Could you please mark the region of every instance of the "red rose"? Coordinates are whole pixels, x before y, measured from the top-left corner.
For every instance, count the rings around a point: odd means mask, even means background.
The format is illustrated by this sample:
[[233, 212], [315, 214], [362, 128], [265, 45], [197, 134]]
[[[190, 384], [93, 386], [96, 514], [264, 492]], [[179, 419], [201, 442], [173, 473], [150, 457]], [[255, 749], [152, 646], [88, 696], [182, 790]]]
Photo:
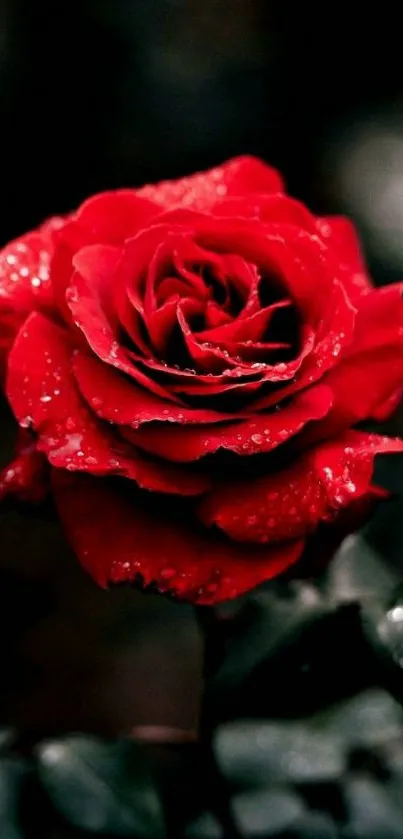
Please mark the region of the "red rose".
[[[32, 430], [37, 447], [26, 446], [19, 458], [35, 459], [32, 475], [38, 481], [38, 451], [51, 463], [52, 489], [66, 532], [84, 566], [102, 584], [135, 580], [204, 604], [234, 596], [285, 569], [300, 556], [306, 540], [321, 522], [337, 523], [344, 508], [361, 505], [380, 492], [371, 482], [375, 454], [403, 450], [402, 442], [350, 429], [364, 419], [388, 414], [396, 403], [403, 383], [403, 287], [371, 288], [352, 227], [345, 219], [319, 219], [283, 193], [280, 175], [257, 160], [241, 157], [211, 171], [174, 182], [102, 194], [89, 199], [70, 218], [50, 223], [7, 247], [2, 254], [0, 285], [0, 320], [8, 399], [21, 426]], [[24, 494], [29, 496], [26, 468]]]

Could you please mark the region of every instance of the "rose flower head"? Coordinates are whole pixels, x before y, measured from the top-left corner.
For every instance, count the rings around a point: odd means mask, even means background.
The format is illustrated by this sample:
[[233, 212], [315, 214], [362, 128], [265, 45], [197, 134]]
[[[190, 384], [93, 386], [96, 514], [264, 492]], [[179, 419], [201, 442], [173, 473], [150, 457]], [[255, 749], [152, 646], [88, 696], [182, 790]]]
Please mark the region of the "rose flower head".
[[94, 195], [66, 219], [53, 219], [4, 248], [0, 256], [0, 368], [9, 404], [22, 430], [16, 460], [1, 476], [0, 494], [16, 493], [35, 500], [50, 486], [66, 534], [82, 564], [100, 584], [134, 582], [202, 604], [231, 598], [282, 572], [298, 560], [317, 527], [335, 528], [381, 493], [373, 482], [374, 456], [403, 450], [401, 441], [354, 429], [365, 420], [388, 415], [396, 405], [403, 387], [403, 308], [401, 284], [375, 289], [368, 278], [352, 224], [344, 218], [319, 218], [285, 193], [280, 175], [257, 159], [242, 156], [209, 171], [174, 181]]

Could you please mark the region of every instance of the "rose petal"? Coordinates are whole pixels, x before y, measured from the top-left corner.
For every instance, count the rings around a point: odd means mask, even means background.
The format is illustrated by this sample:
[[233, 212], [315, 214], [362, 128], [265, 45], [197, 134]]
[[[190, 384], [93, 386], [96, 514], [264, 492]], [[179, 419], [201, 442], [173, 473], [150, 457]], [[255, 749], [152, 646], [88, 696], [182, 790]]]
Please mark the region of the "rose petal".
[[325, 217], [317, 219], [317, 228], [321, 236], [337, 257], [342, 274], [342, 281], [351, 299], [354, 300], [362, 294], [372, 290], [372, 284], [368, 276], [356, 231], [353, 224], [345, 217]]
[[353, 342], [339, 364], [331, 370], [324, 380], [334, 393], [334, 405], [328, 417], [312, 433], [317, 433], [322, 438], [339, 433], [346, 428], [366, 419], [382, 415], [389, 402], [388, 414], [396, 405], [403, 383], [403, 284], [397, 284], [368, 292], [362, 296], [358, 305]]
[[276, 302], [251, 314], [247, 314], [243, 312], [229, 323], [212, 329], [206, 329], [196, 334], [199, 341], [217, 342], [222, 346], [235, 346], [238, 342], [250, 340], [255, 341], [266, 332], [275, 311], [281, 308], [286, 308], [292, 305], [290, 299], [285, 299]]
[[121, 583], [141, 580], [144, 585], [156, 584], [161, 592], [174, 592], [177, 597], [200, 603], [212, 603], [234, 597], [278, 574], [298, 559], [304, 544], [299, 540], [269, 548], [233, 545], [194, 525], [188, 525], [184, 519], [175, 522], [164, 518], [162, 510], [129, 498], [126, 492], [88, 476], [64, 477], [54, 472], [54, 489], [57, 506], [69, 540], [83, 565], [99, 584], [105, 586], [110, 582]]
[[193, 235], [201, 246], [213, 252], [228, 254], [236, 254], [244, 260], [258, 267], [260, 273], [279, 278], [290, 296], [309, 321], [314, 323], [322, 316], [324, 307], [328, 304], [329, 291], [335, 279], [333, 258], [328, 265], [329, 248], [319, 237], [291, 224], [277, 223], [262, 224], [256, 219], [218, 217], [186, 209], [173, 209], [158, 217], [158, 224], [149, 230], [161, 236], [164, 229], [169, 230], [174, 226]]
[[154, 394], [136, 385], [136, 383], [101, 362], [96, 358], [78, 351], [74, 360], [74, 372], [81, 393], [94, 412], [103, 419], [116, 424], [137, 427], [142, 424], [157, 421], [165, 423], [213, 423], [231, 419], [232, 415], [205, 409], [189, 408], [162, 400]]
[[92, 239], [87, 244], [98, 242], [105, 244], [121, 245], [127, 239], [133, 236], [140, 230], [149, 225], [150, 221], [160, 212], [160, 207], [145, 198], [139, 196], [138, 191], [127, 189], [119, 189], [121, 190], [102, 192], [88, 199], [83, 203], [75, 215], [75, 221], [91, 235]]
[[54, 218], [45, 223], [42, 227], [11, 242], [0, 253], [0, 365], [3, 361], [22, 322], [31, 311], [48, 309], [52, 302], [52, 293], [49, 274], [49, 268], [53, 245], [54, 232], [64, 221], [59, 218]]
[[225, 199], [214, 206], [214, 214], [234, 218], [239, 217], [256, 219], [263, 223], [286, 224], [295, 226], [313, 234], [317, 233], [317, 221], [304, 204], [288, 196], [281, 193], [266, 195], [262, 189], [260, 194], [253, 194]]
[[211, 209], [217, 201], [221, 201], [224, 196], [243, 196], [255, 193], [283, 192], [283, 181], [278, 172], [258, 159], [250, 156], [240, 156], [230, 160], [220, 166], [176, 180], [164, 181], [158, 184], [145, 186], [137, 191], [138, 195], [155, 202], [167, 209], [176, 206], [184, 206], [203, 211]]
[[106, 246], [91, 246], [82, 250], [73, 259], [78, 269], [73, 276], [67, 294], [68, 305], [72, 313], [77, 327], [81, 330], [94, 353], [103, 361], [135, 379], [139, 384], [168, 401], [178, 401], [156, 382], [151, 379], [135, 365], [130, 360], [129, 356], [116, 339], [116, 334], [109, 318], [103, 308], [103, 300], [110, 292], [114, 270], [119, 262], [120, 250]]
[[278, 403], [279, 394], [283, 400], [295, 395], [304, 388], [311, 387], [314, 383], [323, 378], [328, 371], [336, 367], [347, 354], [354, 337], [356, 314], [356, 309], [350, 301], [343, 286], [335, 280], [330, 294], [327, 308], [315, 336], [316, 343], [312, 352], [306, 354], [298, 374], [290, 384], [282, 387], [281, 392], [270, 393], [266, 396], [257, 398], [250, 407], [256, 410], [265, 410]]
[[72, 373], [72, 349], [68, 333], [41, 315], [34, 313], [27, 319], [17, 337], [9, 357], [8, 396], [15, 415], [23, 427], [32, 426], [39, 435], [38, 449], [45, 453], [52, 466], [73, 471], [86, 471], [96, 474], [119, 474], [134, 480], [141, 487], [159, 492], [189, 495], [200, 494], [210, 485], [208, 479], [179, 468], [151, 462], [134, 449], [122, 444], [109, 426], [103, 424], [90, 412], [81, 398]]
[[[80, 276], [86, 280], [87, 286], [99, 302], [101, 306], [108, 306], [108, 315], [113, 318], [113, 311], [111, 311], [112, 292], [114, 283], [114, 275], [121, 259], [121, 249], [117, 247], [102, 244], [85, 247], [81, 249], [74, 255], [72, 263], [74, 269]], [[69, 296], [74, 302], [74, 290]]]
[[168, 428], [155, 426], [130, 432], [123, 432], [127, 437], [148, 452], [176, 462], [184, 462], [193, 461], [215, 452], [220, 448], [232, 451], [239, 455], [248, 456], [270, 451], [277, 447], [296, 434], [310, 421], [322, 419], [330, 409], [332, 402], [332, 394], [329, 388], [320, 385], [304, 392], [282, 410], [265, 415], [258, 415], [241, 422], [226, 423], [214, 426], [177, 428], [173, 426]]
[[240, 367], [239, 363], [233, 359], [225, 349], [199, 340], [197, 333], [193, 333], [185, 314], [185, 300], [177, 306], [177, 320], [188, 352], [191, 360], [191, 365], [198, 371], [218, 374], [227, 368]]
[[86, 200], [60, 232], [57, 238], [57, 244], [52, 261], [52, 282], [55, 304], [69, 322], [70, 316], [65, 303], [65, 293], [73, 272], [73, 258], [75, 253], [83, 247], [95, 244], [112, 245], [122, 245], [126, 239], [135, 235], [139, 230], [148, 225], [153, 218], [159, 211], [158, 205], [138, 196], [134, 190], [124, 189], [97, 194]]
[[201, 520], [206, 524], [215, 524], [233, 539], [247, 542], [268, 543], [305, 536], [317, 528], [319, 521], [332, 521], [341, 509], [373, 492], [371, 484], [375, 454], [403, 451], [403, 441], [360, 432], [350, 431], [340, 438], [326, 443], [304, 454], [291, 466], [278, 473], [254, 480], [228, 484], [224, 483], [214, 489], [200, 504], [199, 513]]

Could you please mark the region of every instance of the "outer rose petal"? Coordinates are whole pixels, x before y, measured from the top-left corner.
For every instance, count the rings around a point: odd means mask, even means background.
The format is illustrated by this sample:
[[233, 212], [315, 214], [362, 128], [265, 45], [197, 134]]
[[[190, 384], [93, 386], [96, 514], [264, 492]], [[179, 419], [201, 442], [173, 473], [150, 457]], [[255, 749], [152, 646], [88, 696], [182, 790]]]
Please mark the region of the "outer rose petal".
[[360, 245], [354, 225], [346, 217], [326, 217], [317, 219], [317, 227], [320, 234], [338, 258], [340, 268], [343, 272], [343, 282], [350, 299], [354, 300], [362, 294], [370, 291], [372, 287], [361, 251]]
[[358, 307], [353, 343], [339, 363], [325, 378], [324, 382], [332, 389], [334, 397], [334, 405], [327, 418], [314, 429], [310, 430], [310, 439], [322, 438], [336, 435], [348, 427], [369, 418], [380, 418], [389, 414], [397, 404], [403, 385], [403, 284], [396, 284], [369, 292], [357, 303]]
[[222, 201], [223, 197], [245, 196], [255, 193], [275, 193], [283, 191], [283, 181], [279, 173], [257, 158], [250, 156], [241, 156], [232, 159], [221, 165], [210, 170], [198, 173], [176, 180], [164, 181], [155, 185], [147, 185], [137, 190], [137, 195], [141, 196], [155, 202], [165, 209], [177, 206], [182, 206], [203, 211], [212, 209], [216, 201]]
[[214, 214], [231, 218], [239, 217], [256, 219], [265, 224], [269, 223], [294, 225], [313, 234], [317, 234], [317, 221], [306, 206], [295, 199], [281, 193], [273, 194], [250, 194], [238, 197], [226, 199], [214, 206]]
[[102, 424], [88, 409], [80, 397], [72, 371], [72, 349], [67, 331], [57, 326], [38, 313], [33, 313], [24, 324], [17, 337], [9, 357], [8, 394], [10, 403], [22, 426], [32, 425], [39, 434], [38, 449], [44, 452], [53, 466], [74, 471], [85, 471], [96, 474], [119, 474], [134, 480], [140, 487], [158, 492], [188, 495], [201, 494], [209, 485], [209, 480], [203, 476], [194, 475], [181, 468], [150, 462], [138, 452], [119, 442], [110, 426]]
[[63, 228], [58, 237], [52, 261], [52, 286], [55, 305], [69, 322], [70, 315], [65, 302], [65, 293], [73, 272], [73, 255], [83, 247], [95, 244], [113, 245], [118, 246], [131, 236], [135, 236], [138, 231], [149, 224], [154, 216], [161, 210], [158, 206], [145, 199], [138, 197], [134, 190], [125, 189], [98, 194], [86, 200]]
[[137, 232], [149, 224], [152, 218], [160, 212], [160, 206], [138, 196], [138, 191], [127, 189], [122, 189], [114, 191], [104, 192], [87, 199], [81, 206], [75, 215], [74, 219], [91, 237], [86, 244], [97, 243], [120, 245], [128, 238], [135, 236]]
[[267, 543], [302, 537], [315, 530], [320, 521], [331, 521], [341, 509], [373, 492], [371, 484], [375, 454], [403, 451], [403, 441], [360, 432], [350, 431], [338, 440], [328, 442], [303, 455], [291, 466], [281, 472], [251, 481], [227, 484], [216, 487], [201, 503], [199, 510], [200, 517], [205, 524], [215, 524], [233, 539], [246, 542]]
[[302, 551], [303, 541], [297, 540], [273, 547], [244, 547], [228, 543], [194, 525], [187, 526], [184, 520], [173, 522], [164, 519], [158, 510], [158, 519], [147, 507], [143, 509], [115, 486], [86, 476], [64, 477], [58, 472], [54, 472], [54, 489], [57, 506], [69, 540], [84, 566], [100, 585], [106, 586], [109, 581], [117, 583], [142, 580], [144, 585], [156, 584], [161, 592], [171, 591], [179, 598], [201, 603], [211, 603], [234, 597], [268, 579], [279, 574], [298, 559]]
[[8, 244], [0, 253], [0, 366], [3, 362], [15, 335], [24, 319], [31, 311], [47, 309], [52, 304], [52, 293], [49, 275], [49, 265], [54, 246], [53, 239], [54, 233], [63, 223], [61, 217], [47, 220], [37, 231], [30, 232]]
[[40, 502], [45, 498], [49, 490], [49, 468], [45, 456], [37, 450], [36, 443], [28, 433], [21, 430], [17, 441], [15, 458], [0, 474], [0, 502], [7, 496], [12, 495], [23, 501]]

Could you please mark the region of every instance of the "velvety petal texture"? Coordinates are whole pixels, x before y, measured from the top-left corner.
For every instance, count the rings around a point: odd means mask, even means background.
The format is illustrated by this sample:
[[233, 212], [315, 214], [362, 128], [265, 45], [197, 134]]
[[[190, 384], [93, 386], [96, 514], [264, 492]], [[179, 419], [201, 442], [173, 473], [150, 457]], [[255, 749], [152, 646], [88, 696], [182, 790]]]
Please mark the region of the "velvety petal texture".
[[52, 284], [50, 278], [50, 264], [54, 251], [54, 244], [57, 232], [64, 225], [63, 218], [55, 217], [46, 222], [36, 231], [27, 234], [13, 241], [0, 252], [0, 375], [6, 364], [7, 355], [17, 331], [28, 314], [34, 310], [46, 310], [51, 308], [53, 297]]
[[152, 509], [138, 500], [134, 504], [123, 487], [114, 486], [82, 476], [70, 480], [60, 473], [54, 474], [54, 491], [59, 512], [74, 549], [84, 565], [101, 586], [105, 586], [111, 581], [117, 583], [134, 581], [145, 587], [156, 583], [160, 591], [201, 603], [210, 603], [234, 597], [281, 572], [298, 559], [303, 549], [303, 540], [293, 540], [282, 546], [260, 548], [251, 545], [243, 547], [219, 538], [187, 518], [165, 516], [163, 510], [156, 516]]
[[372, 481], [375, 455], [403, 451], [401, 441], [362, 431], [362, 422], [388, 416], [398, 403], [403, 389], [403, 286], [372, 288], [353, 226], [346, 218], [316, 218], [303, 204], [286, 195], [280, 174], [257, 159], [244, 155], [203, 173], [136, 189], [124, 189], [94, 195], [66, 219], [56, 218], [7, 246], [0, 255], [0, 370], [12, 410], [22, 430], [14, 462], [0, 476], [0, 495], [38, 501], [51, 487], [65, 530], [81, 562], [101, 585], [126, 582], [156, 588], [177, 598], [207, 604], [235, 596], [281, 572], [298, 560], [317, 526], [352, 526], [380, 493]]

